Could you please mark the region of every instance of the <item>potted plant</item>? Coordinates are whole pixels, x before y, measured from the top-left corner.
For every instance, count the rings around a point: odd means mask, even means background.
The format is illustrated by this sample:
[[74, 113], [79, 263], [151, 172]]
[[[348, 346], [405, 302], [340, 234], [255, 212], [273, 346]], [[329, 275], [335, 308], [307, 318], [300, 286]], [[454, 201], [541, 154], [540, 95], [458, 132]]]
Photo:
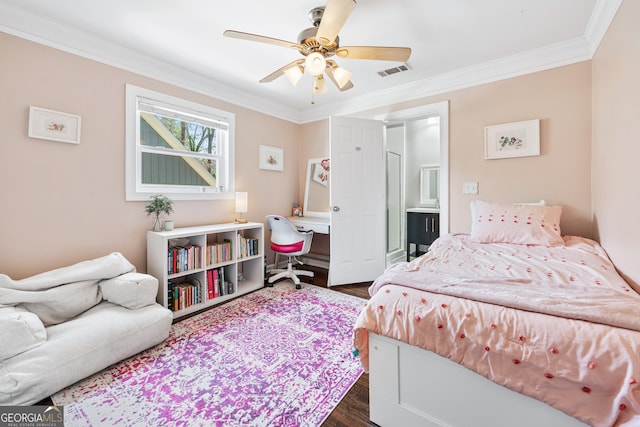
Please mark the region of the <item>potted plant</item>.
[[145, 210], [148, 215], [155, 214], [155, 219], [153, 231], [161, 231], [162, 227], [161, 226], [160, 218], [161, 214], [170, 215], [173, 211], [173, 201], [169, 198], [165, 196], [159, 194], [150, 197], [151, 201], [145, 206]]

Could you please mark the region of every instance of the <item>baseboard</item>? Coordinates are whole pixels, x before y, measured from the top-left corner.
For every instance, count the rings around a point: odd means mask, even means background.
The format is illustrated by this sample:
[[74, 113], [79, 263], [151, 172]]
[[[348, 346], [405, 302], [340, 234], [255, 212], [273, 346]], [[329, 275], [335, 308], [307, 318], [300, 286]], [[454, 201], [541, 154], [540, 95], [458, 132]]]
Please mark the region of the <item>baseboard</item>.
[[[325, 269], [329, 270], [330, 263], [330, 259], [329, 255], [318, 254], [314, 253], [310, 253], [305, 255], [296, 257], [303, 262], [303, 265], [297, 265], [300, 267], [307, 265]], [[275, 269], [287, 269], [287, 262], [286, 258], [279, 261], [277, 266], [273, 263], [267, 265], [267, 273], [269, 273]]]
[[304, 264], [317, 267], [327, 269], [328, 271], [330, 264], [330, 259], [329, 255], [310, 253], [303, 256], [298, 257]]

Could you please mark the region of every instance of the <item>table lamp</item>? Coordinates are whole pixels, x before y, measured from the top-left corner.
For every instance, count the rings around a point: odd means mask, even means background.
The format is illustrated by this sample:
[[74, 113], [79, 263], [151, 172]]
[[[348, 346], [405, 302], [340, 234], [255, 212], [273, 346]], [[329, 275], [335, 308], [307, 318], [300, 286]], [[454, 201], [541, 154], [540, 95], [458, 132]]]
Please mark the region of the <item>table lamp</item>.
[[235, 218], [235, 223], [247, 223], [247, 219], [242, 217], [243, 213], [246, 213], [248, 209], [248, 192], [235, 192], [235, 212], [240, 214], [240, 218]]

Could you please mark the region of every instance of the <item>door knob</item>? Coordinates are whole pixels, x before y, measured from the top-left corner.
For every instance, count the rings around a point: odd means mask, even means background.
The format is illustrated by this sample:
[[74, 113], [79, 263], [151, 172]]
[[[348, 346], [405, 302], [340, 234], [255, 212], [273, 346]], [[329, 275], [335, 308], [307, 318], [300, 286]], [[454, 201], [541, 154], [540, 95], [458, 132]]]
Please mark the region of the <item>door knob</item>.
[[336, 212], [340, 211], [340, 208], [337, 206], [333, 206], [332, 209], [335, 213]]

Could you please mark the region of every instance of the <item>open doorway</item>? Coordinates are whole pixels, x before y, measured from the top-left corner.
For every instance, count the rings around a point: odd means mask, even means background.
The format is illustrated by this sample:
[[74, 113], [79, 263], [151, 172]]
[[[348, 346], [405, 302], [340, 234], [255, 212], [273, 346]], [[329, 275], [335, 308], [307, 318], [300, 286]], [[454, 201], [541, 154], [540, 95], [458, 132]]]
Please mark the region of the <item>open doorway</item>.
[[[387, 218], [386, 224], [387, 252], [386, 263], [390, 265], [407, 259], [407, 217], [408, 211], [420, 213], [424, 212], [435, 213], [439, 220], [439, 234], [449, 233], [449, 184], [448, 157], [449, 147], [448, 124], [448, 101], [438, 103], [390, 113], [375, 118], [385, 120], [385, 142]], [[427, 193], [429, 185], [425, 185], [425, 170], [432, 174], [437, 171], [437, 186]]]

